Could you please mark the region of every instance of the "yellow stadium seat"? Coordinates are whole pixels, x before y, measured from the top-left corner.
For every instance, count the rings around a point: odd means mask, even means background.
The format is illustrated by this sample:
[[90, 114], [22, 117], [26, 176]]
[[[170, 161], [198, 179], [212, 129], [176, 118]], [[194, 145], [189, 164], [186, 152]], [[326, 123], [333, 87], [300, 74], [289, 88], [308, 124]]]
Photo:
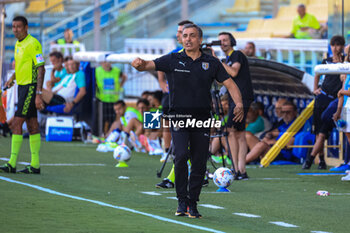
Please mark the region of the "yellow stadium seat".
[[30, 1], [30, 3], [26, 10], [27, 13], [37, 13], [45, 10], [46, 8], [46, 1], [44, 0], [37, 0], [33, 1]]
[[328, 6], [326, 5], [309, 5], [307, 9], [307, 12], [315, 16], [319, 23], [326, 23], [328, 20]]
[[244, 0], [236, 0], [234, 6], [225, 10], [227, 11], [225, 12], [230, 13], [245, 12], [246, 6], [246, 1]]
[[260, 0], [248, 0], [250, 1], [246, 1], [246, 12], [259, 12], [260, 10]]
[[49, 0], [48, 3], [47, 8], [48, 8], [55, 5], [59, 3], [61, 3], [63, 4], [60, 4], [50, 10], [50, 12], [63, 12], [64, 10], [64, 4], [62, 2], [62, 0]]
[[283, 19], [281, 20], [276, 20], [275, 24], [273, 25], [274, 29], [272, 32], [272, 37], [286, 37], [290, 35], [291, 34], [292, 26], [292, 21], [288, 19], [287, 20], [283, 20]]
[[234, 6], [225, 10], [227, 11], [225, 12], [229, 13], [246, 12], [259, 12], [261, 8], [260, 7], [260, 0], [248, 0], [250, 1], [242, 0], [236, 0]]
[[297, 8], [293, 5], [291, 6], [282, 6], [280, 7], [278, 12], [276, 18], [281, 19], [286, 19], [293, 20], [297, 15]]
[[248, 24], [247, 29], [247, 31], [257, 31], [261, 30], [261, 27], [262, 29], [264, 23], [264, 19], [251, 19]]
[[304, 4], [305, 5], [309, 4], [309, 1], [311, 0], [291, 0], [290, 5], [296, 6], [294, 5]]
[[308, 5], [328, 5], [328, 0], [307, 0], [309, 1]]

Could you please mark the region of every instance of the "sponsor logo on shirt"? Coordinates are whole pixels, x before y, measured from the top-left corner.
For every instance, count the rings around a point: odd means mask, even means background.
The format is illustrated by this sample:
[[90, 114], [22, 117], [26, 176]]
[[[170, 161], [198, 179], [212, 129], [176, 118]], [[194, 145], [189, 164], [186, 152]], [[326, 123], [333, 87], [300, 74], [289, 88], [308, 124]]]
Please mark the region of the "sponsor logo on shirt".
[[43, 63], [44, 62], [44, 58], [43, 58], [42, 54], [38, 54], [37, 53], [36, 58], [37, 63]]
[[207, 62], [202, 62], [202, 67], [204, 70], [208, 70], [209, 68], [209, 63]]
[[190, 73], [190, 71], [188, 70], [176, 69], [173, 71], [177, 72], [181, 72]]

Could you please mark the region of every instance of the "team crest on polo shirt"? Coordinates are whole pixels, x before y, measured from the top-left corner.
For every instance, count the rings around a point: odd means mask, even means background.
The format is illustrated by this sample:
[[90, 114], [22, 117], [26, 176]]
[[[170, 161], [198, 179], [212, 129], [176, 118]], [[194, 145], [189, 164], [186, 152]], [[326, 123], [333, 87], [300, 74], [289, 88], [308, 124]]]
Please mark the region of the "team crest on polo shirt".
[[202, 67], [204, 70], [208, 70], [209, 68], [209, 63], [207, 62], [202, 62]]

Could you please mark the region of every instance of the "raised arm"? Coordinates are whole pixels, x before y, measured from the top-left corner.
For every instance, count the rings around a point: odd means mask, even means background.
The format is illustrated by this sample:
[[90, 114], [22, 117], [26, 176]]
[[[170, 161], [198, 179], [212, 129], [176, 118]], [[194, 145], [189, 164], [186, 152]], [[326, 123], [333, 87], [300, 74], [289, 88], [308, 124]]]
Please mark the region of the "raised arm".
[[230, 66], [224, 63], [222, 63], [225, 69], [230, 76], [233, 77], [233, 78], [237, 76], [241, 66], [242, 65], [238, 62], [236, 62]]
[[147, 61], [140, 58], [136, 58], [131, 64], [136, 70], [141, 71], [146, 71], [155, 70], [155, 63], [152, 61]]

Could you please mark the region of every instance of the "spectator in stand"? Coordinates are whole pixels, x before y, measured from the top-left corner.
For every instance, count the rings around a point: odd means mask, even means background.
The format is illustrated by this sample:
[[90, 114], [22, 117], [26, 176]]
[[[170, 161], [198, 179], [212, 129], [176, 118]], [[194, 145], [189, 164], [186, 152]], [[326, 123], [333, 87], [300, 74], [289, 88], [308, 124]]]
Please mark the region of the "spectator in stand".
[[[283, 124], [277, 128], [267, 133], [263, 139], [255, 145], [247, 155], [246, 163], [248, 163], [260, 158], [260, 159], [264, 157], [271, 147], [287, 130], [297, 117], [297, 109], [294, 103], [288, 101], [283, 104], [282, 109], [283, 120]], [[282, 151], [281, 155], [277, 159], [287, 160], [291, 159], [291, 153], [285, 153]], [[294, 142], [294, 138], [292, 138], [287, 145], [292, 145]]]
[[297, 8], [298, 15], [294, 18], [292, 26], [292, 30], [290, 36], [288, 37], [292, 38], [301, 39], [306, 39], [319, 38], [320, 36], [319, 29], [320, 31], [321, 27], [318, 21], [315, 16], [310, 14], [306, 12], [306, 8], [304, 4], [300, 4]]
[[108, 129], [113, 122], [115, 118], [115, 112], [114, 114], [113, 104], [119, 100], [122, 87], [127, 79], [127, 77], [120, 69], [116, 67], [112, 67], [111, 63], [107, 62], [102, 62], [100, 66], [96, 68], [95, 77], [96, 75], [96, 98], [102, 103], [103, 115], [103, 128], [104, 133], [107, 133]]
[[61, 45], [68, 44], [73, 44], [77, 45], [80, 44], [77, 40], [73, 40], [74, 34], [72, 30], [68, 28], [66, 30], [65, 28], [64, 34], [64, 38], [58, 39], [56, 42], [56, 43]]
[[53, 66], [50, 77], [50, 80], [46, 82], [46, 89], [51, 91], [54, 86], [58, 85], [59, 82], [67, 75], [67, 71], [65, 67], [63, 65], [63, 56], [61, 52], [56, 51], [49, 53], [49, 58], [51, 63]]

